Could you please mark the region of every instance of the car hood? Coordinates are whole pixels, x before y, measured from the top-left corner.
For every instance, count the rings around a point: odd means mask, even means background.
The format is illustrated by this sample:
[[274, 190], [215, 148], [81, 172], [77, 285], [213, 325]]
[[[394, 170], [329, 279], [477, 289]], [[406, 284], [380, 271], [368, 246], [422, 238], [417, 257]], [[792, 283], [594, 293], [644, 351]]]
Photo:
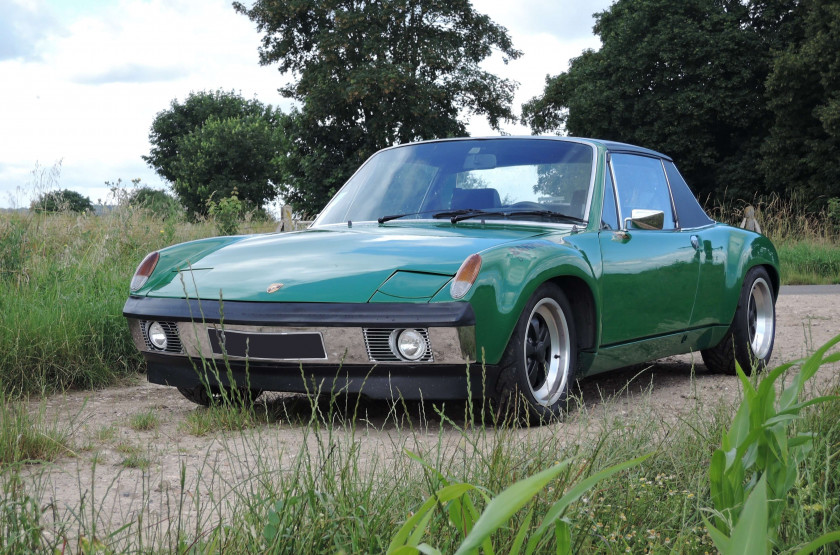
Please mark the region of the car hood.
[[[157, 270], [142, 294], [155, 297], [184, 297], [247, 301], [300, 302], [367, 302], [371, 300], [384, 300], [425, 302], [449, 281], [467, 256], [504, 244], [529, 239], [546, 233], [546, 229], [511, 226], [468, 226], [463, 224], [457, 227], [445, 225], [424, 227], [415, 225], [410, 227], [366, 225], [312, 229], [300, 232], [233, 238], [228, 242], [216, 242], [204, 251], [178, 244], [161, 252], [161, 258], [177, 262]], [[179, 257], [179, 249], [184, 249], [184, 256]]]

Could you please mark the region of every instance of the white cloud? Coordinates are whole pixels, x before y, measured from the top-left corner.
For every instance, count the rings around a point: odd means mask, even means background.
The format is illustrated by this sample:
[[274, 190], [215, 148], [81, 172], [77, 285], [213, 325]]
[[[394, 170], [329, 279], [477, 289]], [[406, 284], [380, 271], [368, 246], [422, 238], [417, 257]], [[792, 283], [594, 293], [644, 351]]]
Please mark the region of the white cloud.
[[182, 0], [177, 2], [124, 0], [70, 20], [62, 32], [51, 35], [38, 60], [21, 59], [0, 60], [0, 75], [4, 76], [3, 100], [0, 104], [0, 205], [8, 205], [8, 193], [28, 187], [28, 175], [37, 163], [50, 164], [63, 159], [61, 187], [75, 189], [96, 199], [106, 197], [105, 180], [140, 178], [151, 185], [162, 186], [161, 181], [140, 158], [149, 151], [147, 136], [156, 113], [167, 108], [173, 99], [183, 99], [192, 91], [215, 89], [236, 90], [248, 98], [255, 96], [269, 104], [289, 106], [276, 90], [285, 83], [275, 68], [258, 66], [259, 36], [246, 16], [236, 14], [227, 0]]
[[[152, 186], [162, 186], [161, 181], [140, 157], [149, 151], [148, 132], [155, 115], [168, 107], [173, 99], [183, 100], [192, 91], [221, 89], [239, 91], [243, 96], [286, 108], [292, 104], [276, 91], [287, 82], [275, 67], [260, 67], [257, 59], [260, 37], [252, 21], [234, 11], [229, 0], [120, 0], [108, 3], [84, 0], [57, 0], [28, 2], [0, 0], [3, 16], [0, 29], [0, 206], [9, 206], [9, 195], [15, 196], [17, 205], [29, 204], [30, 172], [39, 164], [48, 166], [63, 159], [59, 187], [74, 189], [96, 200], [108, 197], [104, 181], [127, 180], [138, 177]], [[598, 48], [598, 40], [589, 34], [593, 21], [590, 14], [608, 5], [607, 0], [588, 2], [525, 0], [516, 3], [500, 0], [475, 0], [475, 8], [509, 29], [516, 47], [525, 55], [506, 66], [497, 58], [487, 61], [486, 69], [520, 82], [514, 109], [542, 91], [546, 74], [554, 75], [566, 69], [569, 58], [579, 55], [583, 48]], [[481, 120], [470, 124], [472, 134], [496, 134]], [[505, 126], [507, 132], [528, 134], [527, 127]], [[29, 45], [23, 50], [11, 48], [19, 43]]]
[[41, 47], [50, 34], [57, 32], [61, 28], [58, 19], [52, 14], [47, 11], [41, 2], [37, 1], [26, 2], [18, 0], [0, 0], [0, 56], [0, 60], [13, 59], [35, 60], [39, 59]]
[[593, 14], [604, 11], [615, 0], [524, 0], [517, 2], [502, 0], [474, 0], [474, 5], [477, 10], [487, 14], [495, 21], [504, 26], [513, 34], [518, 35], [547, 33], [566, 40], [575, 40], [591, 37], [594, 21]]

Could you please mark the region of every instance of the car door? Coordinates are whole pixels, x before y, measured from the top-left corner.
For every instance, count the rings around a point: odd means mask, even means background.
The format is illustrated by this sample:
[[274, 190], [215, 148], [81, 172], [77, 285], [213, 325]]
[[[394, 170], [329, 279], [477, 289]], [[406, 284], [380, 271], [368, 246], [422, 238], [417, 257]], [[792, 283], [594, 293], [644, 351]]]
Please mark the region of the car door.
[[[633, 153], [610, 153], [608, 161], [608, 182], [612, 181], [615, 207], [617, 211], [617, 229], [603, 229], [599, 235], [602, 263], [601, 287], [602, 309], [602, 325], [601, 346], [608, 346], [670, 334], [686, 329], [689, 325], [697, 291], [699, 271], [699, 243], [696, 233], [680, 231], [675, 217], [669, 188], [662, 162], [659, 158]], [[633, 210], [660, 210], [665, 214], [662, 229], [638, 229], [628, 222]]]
[[722, 303], [727, 286], [727, 263], [730, 257], [740, 257], [744, 245], [737, 238], [733, 241], [728, 229], [716, 226], [714, 221], [705, 213], [672, 161], [664, 160], [663, 164], [665, 168], [680, 227], [684, 232], [689, 231], [691, 236], [697, 238], [699, 265], [699, 277], [696, 297], [689, 327], [693, 329], [730, 323], [735, 307]]

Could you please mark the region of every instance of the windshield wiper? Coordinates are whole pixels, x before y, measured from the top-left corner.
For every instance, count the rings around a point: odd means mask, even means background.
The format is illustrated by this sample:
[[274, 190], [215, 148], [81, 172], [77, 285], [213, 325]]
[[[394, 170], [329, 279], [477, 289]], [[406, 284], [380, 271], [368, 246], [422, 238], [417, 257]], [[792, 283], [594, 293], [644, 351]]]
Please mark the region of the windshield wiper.
[[[378, 218], [377, 221], [380, 224], [393, 220], [409, 216], [414, 216], [436, 212], [433, 210], [426, 210], [417, 212], [396, 214], [383, 216]], [[455, 213], [459, 214], [469, 212], [473, 210], [459, 210], [452, 212], [439, 212], [434, 214], [434, 218], [442, 217], [441, 214], [447, 217]]]
[[[490, 216], [502, 216], [506, 218], [519, 215], [540, 216], [551, 218], [560, 219], [573, 223], [585, 224], [586, 220], [576, 217], [549, 210], [493, 210], [471, 209], [459, 209], [457, 210], [443, 211], [434, 213], [432, 217], [437, 219], [444, 218], [450, 218], [451, 223], [455, 224], [460, 221], [477, 217]], [[377, 221], [381, 224], [386, 222], [404, 217], [430, 213], [431, 211], [418, 212], [388, 215], [380, 217]]]
[[463, 220], [481, 216], [492, 215], [496, 216], [500, 215], [507, 218], [518, 215], [541, 216], [551, 218], [559, 219], [573, 223], [580, 223], [585, 225], [586, 221], [580, 218], [549, 210], [522, 210], [500, 211], [492, 211], [473, 210], [452, 216], [451, 221], [453, 224]]
[[455, 223], [461, 219], [483, 215], [504, 215], [500, 212], [496, 211], [487, 211], [479, 209], [459, 209], [455, 210], [445, 211], [435, 213], [432, 218], [450, 218], [451, 223]]
[[377, 220], [380, 225], [386, 222], [404, 217], [411, 215], [415, 215], [418, 213], [405, 213], [401, 214], [396, 214], [383, 216], [378, 218]]

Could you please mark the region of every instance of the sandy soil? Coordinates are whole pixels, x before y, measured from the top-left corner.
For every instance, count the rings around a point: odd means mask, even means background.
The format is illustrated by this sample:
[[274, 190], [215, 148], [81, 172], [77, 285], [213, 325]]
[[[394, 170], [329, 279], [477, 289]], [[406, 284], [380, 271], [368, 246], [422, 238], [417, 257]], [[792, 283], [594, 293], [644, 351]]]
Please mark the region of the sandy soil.
[[[308, 399], [276, 393], [261, 401], [273, 412], [283, 415], [278, 421], [243, 434], [219, 433], [196, 438], [183, 431], [182, 424], [191, 412], [204, 410], [183, 399], [175, 389], [139, 382], [133, 385], [92, 392], [74, 392], [46, 400], [47, 419], [56, 418], [74, 428], [71, 445], [76, 453], [51, 464], [28, 468], [31, 490], [38, 492], [44, 506], [50, 506], [59, 514], [77, 514], [76, 519], [110, 529], [143, 515], [144, 520], [161, 528], [178, 503], [194, 503], [199, 495], [213, 495], [223, 508], [228, 489], [246, 478], [250, 468], [258, 467], [267, 472], [285, 472], [290, 458], [304, 442], [315, 445], [315, 433], [306, 421], [310, 412]], [[675, 418], [699, 405], [714, 406], [721, 400], [734, 402], [740, 394], [737, 378], [707, 373], [698, 354], [666, 358], [646, 366], [623, 370], [586, 379], [579, 384], [582, 406], [571, 413], [566, 421], [536, 430], [522, 430], [522, 434], [549, 434], [574, 438], [597, 426], [604, 413], [632, 415], [640, 410], [651, 411], [654, 418]], [[408, 406], [412, 416], [402, 416], [398, 426], [386, 403], [361, 400], [354, 439], [359, 442], [362, 460], [380, 461], [403, 456], [402, 449], [410, 442], [413, 449], [435, 448], [440, 438], [456, 446], [463, 437], [450, 426], [440, 436], [438, 415], [416, 404]], [[779, 297], [777, 330], [773, 364], [804, 357], [840, 331], [840, 295], [788, 294]], [[139, 432], [130, 427], [131, 416], [152, 410], [161, 420], [156, 430]], [[151, 463], [145, 470], [125, 467], [126, 446], [133, 447]], [[816, 385], [838, 380], [840, 364], [822, 368]], [[463, 405], [451, 404], [447, 414], [463, 424]]]

